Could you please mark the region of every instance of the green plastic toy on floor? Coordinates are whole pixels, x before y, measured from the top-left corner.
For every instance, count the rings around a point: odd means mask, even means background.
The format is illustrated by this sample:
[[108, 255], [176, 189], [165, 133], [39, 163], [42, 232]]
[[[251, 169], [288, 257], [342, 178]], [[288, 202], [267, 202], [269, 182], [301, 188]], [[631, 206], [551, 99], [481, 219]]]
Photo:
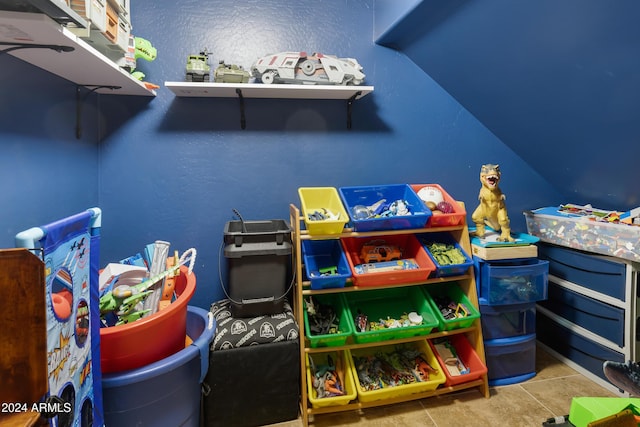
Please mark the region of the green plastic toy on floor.
[[603, 371], [608, 380], [617, 387], [633, 396], [640, 397], [640, 363], [629, 361], [625, 363], [610, 361], [605, 361], [603, 364]]

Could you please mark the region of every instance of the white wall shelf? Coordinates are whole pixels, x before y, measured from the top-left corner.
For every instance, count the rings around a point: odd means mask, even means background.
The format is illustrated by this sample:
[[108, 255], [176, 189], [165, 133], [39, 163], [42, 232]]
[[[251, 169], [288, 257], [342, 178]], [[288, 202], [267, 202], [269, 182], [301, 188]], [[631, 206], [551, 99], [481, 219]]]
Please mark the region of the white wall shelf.
[[[97, 93], [120, 95], [155, 96], [155, 91], [148, 89], [145, 85], [120, 68], [112, 61], [76, 35], [44, 14], [7, 11], [0, 11], [0, 52], [6, 50], [9, 54], [81, 86], [85, 86]], [[62, 46], [74, 49], [69, 51], [57, 51], [43, 46]], [[23, 48], [12, 50], [17, 46], [23, 46]], [[38, 45], [37, 49], [30, 45]]]
[[266, 84], [260, 83], [240, 83], [236, 84], [226, 83], [183, 82], [167, 81], [164, 85], [178, 97], [202, 97], [235, 98], [240, 99], [241, 128], [245, 130], [246, 124], [244, 109], [244, 98], [289, 99], [347, 100], [347, 128], [351, 130], [351, 114], [353, 101], [359, 99], [374, 91], [374, 86], [339, 85]]
[[338, 99], [347, 100], [355, 95], [355, 99], [359, 99], [374, 91], [374, 86], [334, 85], [309, 85], [287, 84], [274, 84], [268, 85], [260, 83], [254, 83], [234, 84], [228, 83], [172, 82], [168, 81], [164, 83], [176, 96], [183, 97], [226, 97], [237, 98], [238, 94], [235, 89], [240, 89], [244, 98], [295, 99]]

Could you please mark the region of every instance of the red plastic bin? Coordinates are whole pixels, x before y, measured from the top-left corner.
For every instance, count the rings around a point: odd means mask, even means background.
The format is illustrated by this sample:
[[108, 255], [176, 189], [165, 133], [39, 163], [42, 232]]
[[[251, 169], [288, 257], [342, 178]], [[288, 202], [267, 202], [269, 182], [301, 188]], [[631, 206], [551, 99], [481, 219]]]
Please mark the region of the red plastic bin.
[[[352, 280], [354, 285], [361, 286], [375, 286], [399, 283], [408, 283], [426, 280], [435, 269], [434, 264], [422, 245], [414, 235], [410, 234], [393, 235], [372, 237], [353, 237], [340, 239], [352, 273]], [[358, 273], [355, 266], [366, 263], [360, 257], [360, 253], [363, 246], [368, 243], [375, 241], [384, 241], [384, 244], [396, 246], [401, 249], [402, 253], [401, 259], [414, 259], [418, 266], [418, 269], [410, 269], [378, 272]]]
[[460, 375], [451, 375], [445, 366], [445, 362], [437, 350], [432, 340], [428, 340], [429, 344], [439, 363], [446, 377], [445, 386], [452, 386], [466, 382], [473, 381], [488, 373], [488, 368], [482, 361], [464, 334], [457, 334], [445, 338], [452, 344], [461, 362], [469, 369], [469, 373]]
[[412, 184], [411, 187], [417, 194], [423, 187], [434, 187], [441, 191], [444, 200], [451, 204], [455, 212], [447, 214], [443, 213], [439, 214], [432, 214], [429, 218], [427, 225], [429, 227], [434, 227], [455, 226], [463, 224], [466, 214], [465, 209], [438, 184]]
[[166, 308], [151, 315], [125, 325], [108, 327], [100, 329], [101, 368], [103, 373], [114, 373], [139, 368], [163, 359], [172, 355], [185, 348], [187, 312], [187, 304], [195, 292], [196, 282], [195, 273], [188, 274], [188, 268], [183, 265], [180, 269], [180, 275], [175, 278], [175, 291], [178, 297]]

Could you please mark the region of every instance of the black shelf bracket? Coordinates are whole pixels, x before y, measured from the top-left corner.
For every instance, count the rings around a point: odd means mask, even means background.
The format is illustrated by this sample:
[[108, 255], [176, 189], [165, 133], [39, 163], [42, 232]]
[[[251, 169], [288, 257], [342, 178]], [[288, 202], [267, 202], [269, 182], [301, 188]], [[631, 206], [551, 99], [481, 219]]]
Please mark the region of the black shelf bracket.
[[[77, 85], [76, 88], [76, 139], [80, 139], [82, 135], [82, 128], [81, 124], [82, 118], [82, 107], [84, 102], [89, 95], [97, 90], [101, 89], [105, 89], [116, 90], [121, 88], [121, 86], [107, 85]], [[81, 88], [88, 89], [88, 92], [82, 96], [81, 93]]]
[[0, 54], [7, 53], [17, 50], [22, 49], [50, 49], [59, 52], [70, 52], [75, 50], [75, 48], [71, 46], [60, 45], [40, 44], [19, 43], [9, 42], [0, 42], [0, 46], [12, 46], [5, 49], [0, 50]]
[[351, 130], [352, 126], [352, 107], [353, 103], [357, 97], [361, 95], [363, 93], [360, 91], [355, 92], [347, 101], [347, 129]]
[[245, 106], [244, 101], [244, 97], [240, 88], [236, 88], [235, 91], [238, 96], [240, 108], [240, 115], [241, 129], [245, 129], [246, 127]]

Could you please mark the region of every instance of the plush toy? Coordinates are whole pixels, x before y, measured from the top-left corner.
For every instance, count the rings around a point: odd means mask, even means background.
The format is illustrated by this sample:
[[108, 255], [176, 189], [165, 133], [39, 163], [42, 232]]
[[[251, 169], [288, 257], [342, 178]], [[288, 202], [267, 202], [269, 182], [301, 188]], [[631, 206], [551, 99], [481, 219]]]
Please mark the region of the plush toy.
[[479, 193], [479, 204], [472, 215], [472, 220], [476, 226], [476, 236], [481, 237], [485, 236], [485, 226], [487, 225], [500, 233], [497, 241], [511, 242], [515, 240], [511, 237], [510, 222], [504, 201], [506, 197], [499, 188], [499, 184], [501, 177], [501, 172], [498, 164], [486, 164], [481, 166], [480, 179], [482, 186]]

